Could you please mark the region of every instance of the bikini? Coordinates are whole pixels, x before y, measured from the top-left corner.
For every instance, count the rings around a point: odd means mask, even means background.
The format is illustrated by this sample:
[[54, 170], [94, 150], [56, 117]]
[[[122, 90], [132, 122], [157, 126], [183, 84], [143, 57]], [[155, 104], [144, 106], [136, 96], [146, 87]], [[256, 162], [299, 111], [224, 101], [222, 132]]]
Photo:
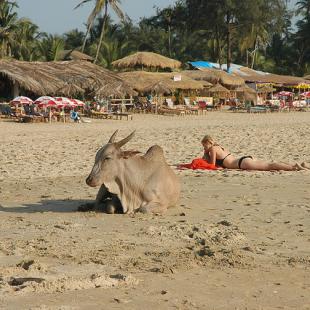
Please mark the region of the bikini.
[[[219, 166], [225, 168], [225, 166], [223, 164], [224, 160], [230, 155], [232, 154], [230, 153], [228, 154], [222, 159], [216, 159], [216, 166]], [[222, 147], [221, 148], [224, 152], [224, 148]]]
[[[216, 159], [216, 166], [220, 166], [221, 167], [226, 168], [223, 164], [224, 160], [229, 156], [232, 154], [230, 153], [228, 154], [222, 159]], [[243, 160], [247, 158], [249, 158], [253, 159], [253, 157], [251, 156], [245, 156], [241, 157], [238, 161], [238, 168], [241, 169], [242, 169], [241, 166]], [[223, 146], [222, 148], [221, 146], [222, 150], [224, 150]]]
[[238, 165], [239, 169], [242, 169], [241, 166], [242, 161], [247, 158], [249, 158], [253, 159], [253, 157], [251, 156], [244, 156], [240, 158], [238, 162]]
[[[230, 155], [232, 154], [230, 153], [228, 154], [222, 159], [216, 159], [216, 165], [224, 168], [226, 167], [223, 165], [224, 160]], [[241, 157], [238, 161], [238, 168], [241, 169], [242, 169], [241, 166], [243, 160], [247, 158], [249, 158], [253, 159], [253, 157], [251, 156], [245, 156]], [[224, 150], [223, 147], [222, 148], [221, 146], [222, 150]]]
[[223, 164], [224, 160], [230, 155], [232, 155], [230, 153], [227, 155], [222, 159], [216, 159], [216, 166], [219, 166], [225, 168], [225, 166]]

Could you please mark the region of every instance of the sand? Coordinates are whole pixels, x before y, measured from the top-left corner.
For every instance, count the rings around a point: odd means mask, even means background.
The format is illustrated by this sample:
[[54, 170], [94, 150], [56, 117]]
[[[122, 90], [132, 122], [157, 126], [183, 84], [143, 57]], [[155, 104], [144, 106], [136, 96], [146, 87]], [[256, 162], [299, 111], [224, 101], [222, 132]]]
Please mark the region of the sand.
[[211, 134], [236, 155], [253, 155], [260, 159], [296, 162], [310, 161], [310, 112], [262, 114], [211, 112], [204, 116], [173, 117], [169, 116], [135, 115], [132, 121], [98, 120], [80, 124], [21, 124], [0, 120], [0, 309], [248, 309], [310, 309], [310, 260], [309, 256], [310, 171], [286, 172], [253, 172], [234, 170], [208, 171], [175, 170], [181, 179], [182, 189], [180, 204], [162, 216], [138, 214], [131, 216], [76, 211], [79, 205], [95, 198], [97, 190], [86, 185], [85, 179], [92, 167], [96, 150], [107, 141], [114, 130], [119, 129], [119, 139], [136, 129], [136, 137], [124, 148], [145, 151], [155, 143], [162, 146], [169, 164], [186, 163], [202, 155], [200, 140], [204, 134]]

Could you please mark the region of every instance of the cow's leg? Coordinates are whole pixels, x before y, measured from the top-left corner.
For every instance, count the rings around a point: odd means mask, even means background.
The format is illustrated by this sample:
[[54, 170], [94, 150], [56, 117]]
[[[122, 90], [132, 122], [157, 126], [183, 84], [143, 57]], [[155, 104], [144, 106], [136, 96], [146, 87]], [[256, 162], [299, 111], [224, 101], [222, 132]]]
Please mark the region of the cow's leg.
[[148, 202], [144, 204], [138, 209], [137, 208], [137, 212], [145, 213], [162, 214], [167, 211], [167, 206], [161, 204], [157, 202]]
[[102, 184], [97, 194], [95, 201], [95, 207], [99, 206], [109, 194], [109, 193], [105, 185], [103, 184]]
[[102, 203], [104, 199], [108, 192], [106, 187], [103, 185], [102, 184], [97, 194], [96, 198], [94, 202], [90, 202], [86, 203], [83, 204], [78, 207], [78, 211], [84, 212], [98, 210], [102, 209], [104, 207], [103, 203]]
[[[104, 184], [102, 184], [97, 194], [94, 204], [94, 209], [97, 211], [105, 212], [106, 210], [106, 200], [109, 196], [110, 198], [110, 194], [108, 190]], [[115, 213], [113, 212], [107, 212], [110, 213]]]
[[105, 210], [106, 213], [110, 214], [119, 213], [117, 214], [123, 213], [123, 210], [122, 205], [117, 195], [109, 193], [109, 198], [105, 200], [104, 204]]
[[101, 186], [97, 194], [95, 202], [95, 209], [98, 210], [105, 212], [109, 214], [119, 213], [123, 213], [122, 211], [122, 207], [121, 203], [116, 194], [113, 194], [109, 192], [105, 185], [101, 185]]

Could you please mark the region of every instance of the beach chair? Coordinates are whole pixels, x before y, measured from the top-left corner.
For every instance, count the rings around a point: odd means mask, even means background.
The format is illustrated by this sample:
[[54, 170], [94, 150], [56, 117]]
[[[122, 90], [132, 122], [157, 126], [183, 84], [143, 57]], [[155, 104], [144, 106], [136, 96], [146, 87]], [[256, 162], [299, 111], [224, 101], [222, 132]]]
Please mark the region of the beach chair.
[[190, 98], [186, 97], [184, 97], [184, 103], [187, 111], [191, 114], [196, 114], [198, 115], [199, 110], [198, 106], [193, 106], [190, 102]]
[[249, 107], [247, 111], [250, 113], [265, 113], [270, 112], [270, 109], [268, 107], [259, 105], [255, 105], [257, 106], [253, 106]]
[[171, 98], [166, 98], [167, 107], [170, 108], [174, 108], [174, 103]]

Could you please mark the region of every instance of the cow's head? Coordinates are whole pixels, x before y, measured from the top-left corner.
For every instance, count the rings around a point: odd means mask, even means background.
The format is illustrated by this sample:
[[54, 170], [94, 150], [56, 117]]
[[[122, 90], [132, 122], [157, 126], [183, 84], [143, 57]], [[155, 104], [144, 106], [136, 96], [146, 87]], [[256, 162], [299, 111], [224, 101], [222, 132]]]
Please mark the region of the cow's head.
[[111, 137], [106, 145], [105, 145], [98, 150], [95, 158], [95, 162], [91, 172], [86, 180], [87, 185], [93, 187], [100, 186], [105, 183], [113, 181], [119, 172], [119, 163], [122, 153], [120, 149], [123, 145], [127, 143], [134, 135], [135, 131], [125, 138], [120, 141], [115, 142], [115, 138], [118, 131], [117, 129]]

